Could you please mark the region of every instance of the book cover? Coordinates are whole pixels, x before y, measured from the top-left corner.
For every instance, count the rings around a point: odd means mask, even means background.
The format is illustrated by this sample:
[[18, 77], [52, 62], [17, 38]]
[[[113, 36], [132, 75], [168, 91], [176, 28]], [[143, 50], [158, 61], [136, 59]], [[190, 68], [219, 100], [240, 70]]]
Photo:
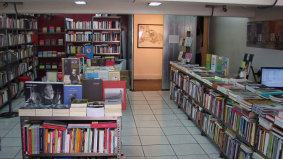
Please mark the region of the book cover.
[[63, 80], [64, 84], [80, 84], [80, 59], [78, 58], [62, 58], [62, 66]]
[[219, 56], [217, 56], [217, 61], [216, 72], [218, 73], [222, 73], [222, 60], [223, 58]]
[[47, 78], [47, 82], [57, 82], [57, 72], [53, 71], [47, 71], [46, 74]]
[[108, 71], [104, 70], [100, 70], [98, 73], [98, 77], [103, 80], [109, 80], [109, 75]]
[[84, 46], [84, 52], [87, 56], [87, 58], [93, 58], [93, 46], [91, 45], [88, 45]]
[[63, 104], [64, 100], [64, 95], [63, 97], [64, 89], [64, 84], [61, 82], [44, 82], [26, 81], [24, 85], [25, 103], [29, 105], [34, 105], [38, 106], [45, 105], [52, 105]]
[[206, 69], [210, 70], [211, 66], [211, 54], [206, 54]]
[[229, 62], [229, 58], [225, 57], [222, 57], [222, 73], [224, 76], [228, 76], [229, 74], [229, 67], [230, 63]]
[[120, 71], [109, 71], [109, 80], [116, 81], [120, 81]]
[[117, 98], [121, 100], [122, 102], [122, 110], [126, 110], [126, 81], [103, 81], [103, 100], [110, 99], [117, 99]]
[[65, 85], [64, 88], [64, 104], [71, 104], [71, 101], [74, 99], [82, 99], [82, 85]]
[[216, 72], [217, 66], [217, 56], [215, 55], [211, 55], [211, 70], [214, 72]]
[[83, 95], [83, 99], [88, 99], [89, 102], [98, 101], [102, 101], [103, 99], [103, 93], [102, 95], [103, 89], [103, 84], [101, 79], [83, 79], [82, 84]]

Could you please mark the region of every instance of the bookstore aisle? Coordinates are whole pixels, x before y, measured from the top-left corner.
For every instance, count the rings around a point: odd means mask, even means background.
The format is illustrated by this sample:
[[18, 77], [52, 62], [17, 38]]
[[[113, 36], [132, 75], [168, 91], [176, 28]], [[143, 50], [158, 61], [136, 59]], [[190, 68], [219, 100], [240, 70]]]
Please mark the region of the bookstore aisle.
[[[189, 121], [186, 116], [169, 97], [169, 91], [153, 91], [135, 92], [127, 91], [127, 110], [123, 111], [122, 124], [122, 153], [129, 159], [149, 159], [153, 158], [168, 159], [215, 159], [219, 158], [219, 153], [217, 148], [205, 137], [201, 135], [199, 129], [195, 126], [193, 122]], [[6, 119], [0, 118], [0, 135], [2, 138], [0, 155], [0, 159], [17, 159], [22, 158], [21, 151], [20, 126], [20, 120], [18, 116], [17, 118]], [[23, 105], [24, 97], [19, 97], [18, 99], [13, 101], [14, 110]], [[1, 112], [6, 112], [5, 108], [0, 111]]]

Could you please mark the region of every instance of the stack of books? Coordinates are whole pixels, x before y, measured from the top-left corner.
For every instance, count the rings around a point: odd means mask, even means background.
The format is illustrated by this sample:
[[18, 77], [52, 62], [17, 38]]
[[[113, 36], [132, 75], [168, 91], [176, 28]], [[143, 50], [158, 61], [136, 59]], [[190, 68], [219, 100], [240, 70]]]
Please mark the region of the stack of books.
[[105, 116], [122, 116], [122, 101], [118, 99], [106, 99], [105, 102]]
[[72, 99], [70, 110], [70, 116], [87, 116], [86, 114], [87, 110], [86, 112], [88, 100], [86, 99], [74, 99], [73, 101]]
[[279, 103], [283, 103], [283, 94], [279, 94], [277, 95], [271, 95], [269, 96], [272, 101]]
[[97, 101], [95, 102], [89, 102], [87, 105], [87, 116], [93, 116], [100, 117], [104, 116], [104, 102], [102, 101]]

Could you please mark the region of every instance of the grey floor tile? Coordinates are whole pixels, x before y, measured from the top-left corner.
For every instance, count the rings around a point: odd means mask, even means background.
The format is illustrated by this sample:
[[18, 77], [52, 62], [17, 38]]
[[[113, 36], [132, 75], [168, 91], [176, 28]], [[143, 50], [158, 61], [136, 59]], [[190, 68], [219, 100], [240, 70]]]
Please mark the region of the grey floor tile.
[[146, 157], [149, 156], [166, 156], [175, 155], [175, 154], [173, 150], [170, 145], [152, 145], [148, 146], [143, 146], [144, 152]]
[[159, 135], [157, 136], [161, 135], [165, 135], [164, 134], [161, 128], [136, 128], [138, 129], [138, 133], [140, 136], [143, 135]]
[[155, 116], [153, 115], [135, 115], [134, 117], [136, 121], [145, 120], [156, 120]]
[[127, 146], [137, 146], [141, 145], [141, 143], [139, 137], [140, 136], [123, 136], [122, 139], [122, 145]]
[[142, 101], [130, 101], [131, 105], [141, 105], [145, 104], [145, 105], [149, 103], [145, 100], [140, 100]]
[[9, 133], [4, 137], [15, 137], [20, 138], [21, 136], [21, 128], [20, 123], [18, 124], [13, 128], [9, 131]]
[[157, 109], [171, 109], [168, 105], [162, 104], [164, 105], [150, 105], [150, 107], [152, 110]]
[[122, 129], [127, 127], [128, 129], [128, 127], [133, 128], [137, 127], [136, 126], [135, 122], [133, 121], [122, 121]]
[[132, 110], [123, 110], [122, 112], [122, 116], [133, 116]]
[[18, 124], [19, 122], [20, 124], [20, 122], [19, 118], [7, 118], [9, 119], [6, 118], [4, 119], [0, 119], [0, 124], [1, 122], [0, 126], [0, 130], [1, 129], [5, 128], [3, 129], [9, 129], [14, 128], [14, 126]]
[[162, 128], [166, 136], [167, 135], [188, 135], [190, 134], [186, 128], [184, 127], [164, 127]]
[[159, 120], [178, 120], [178, 117], [174, 114], [169, 114], [167, 115], [155, 115], [156, 119]]
[[182, 123], [178, 120], [158, 120], [159, 123], [161, 127], [183, 127]]
[[188, 116], [185, 114], [177, 114], [175, 115], [179, 118], [177, 119], [184, 120], [182, 119], [186, 120], [184, 119], [188, 120]]
[[220, 154], [209, 154], [209, 158], [212, 159], [224, 159], [220, 157]]
[[157, 157], [146, 157], [146, 159], [178, 159], [177, 156], [159, 156]]
[[140, 136], [141, 141], [142, 145], [168, 145], [169, 143], [166, 136]]
[[22, 147], [2, 147], [2, 150], [0, 152], [0, 159], [13, 159], [17, 155], [21, 148]]
[[219, 154], [220, 152], [218, 148], [214, 145], [211, 143], [207, 143], [205, 144], [200, 144], [204, 151], [208, 154]]
[[22, 151], [20, 150], [14, 159], [23, 159], [22, 155]]
[[196, 135], [200, 135], [201, 133], [200, 129], [197, 127], [193, 127], [195, 126], [191, 127], [186, 127], [186, 129], [191, 133], [189, 134]]
[[170, 144], [186, 144], [197, 143], [194, 138], [190, 135], [169, 135], [171, 136], [167, 136], [168, 140], [169, 140]]
[[128, 157], [128, 156], [131, 157], [131, 156], [135, 157], [144, 156], [144, 155], [143, 151], [142, 146], [122, 146], [122, 151], [124, 155]]
[[146, 114], [149, 115], [154, 113], [150, 110], [133, 110], [133, 114], [137, 114], [142, 115], [144, 114], [145, 116]]
[[1, 143], [2, 147], [21, 147], [22, 143], [21, 145], [21, 138], [11, 138], [3, 137], [5, 138], [1, 138]]
[[160, 127], [157, 121], [147, 121], [137, 120], [136, 123], [137, 127], [149, 128], [153, 127], [156, 128], [156, 127]]
[[143, 96], [133, 96], [128, 98], [130, 99], [128, 100], [133, 101], [137, 101], [141, 100], [145, 101], [147, 99]]
[[181, 119], [180, 121], [182, 122], [185, 127], [194, 126], [196, 125], [190, 120], [186, 119]]
[[132, 127], [123, 127], [122, 130], [122, 136], [134, 136], [138, 135], [136, 127], [130, 128]]
[[178, 156], [178, 159], [208, 159], [210, 158], [206, 155], [188, 155], [184, 156]]
[[184, 114], [184, 112], [180, 109], [176, 108], [171, 110], [176, 114]]
[[148, 104], [151, 105], [161, 105], [162, 104], [167, 105], [167, 103], [166, 102], [162, 100], [163, 101], [148, 101]]
[[205, 154], [205, 153], [202, 149], [199, 144], [183, 144], [179, 145], [172, 145], [173, 148], [176, 154], [176, 155], [180, 156], [179, 155], [181, 156], [188, 155], [196, 154], [194, 155], [201, 154]]
[[193, 135], [193, 136], [197, 142], [201, 144], [204, 143], [210, 143], [209, 139], [207, 137], [200, 135]]
[[162, 96], [146, 96], [146, 100], [149, 101], [163, 101], [163, 100]]
[[153, 114], [160, 115], [173, 114], [173, 111], [170, 109], [154, 109], [152, 110]]
[[[0, 135], [1, 137], [5, 137], [8, 133], [9, 131], [13, 129], [14, 128], [6, 129], [8, 128], [4, 129], [6, 128], [0, 128]], [[1, 123], [1, 122], [0, 121], [0, 123]]]
[[122, 116], [122, 121], [134, 121], [134, 117], [132, 116]]
[[134, 111], [146, 110], [150, 110], [151, 109], [149, 105], [134, 105], [130, 108]]

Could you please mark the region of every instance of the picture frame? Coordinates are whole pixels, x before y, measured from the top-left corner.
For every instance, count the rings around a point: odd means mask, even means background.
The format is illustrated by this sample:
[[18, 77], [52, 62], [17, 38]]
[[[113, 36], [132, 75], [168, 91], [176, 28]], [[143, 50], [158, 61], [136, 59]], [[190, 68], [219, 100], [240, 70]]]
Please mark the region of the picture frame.
[[138, 24], [137, 43], [137, 47], [140, 48], [155, 48], [159, 49], [163, 48], [163, 25], [159, 24]]

